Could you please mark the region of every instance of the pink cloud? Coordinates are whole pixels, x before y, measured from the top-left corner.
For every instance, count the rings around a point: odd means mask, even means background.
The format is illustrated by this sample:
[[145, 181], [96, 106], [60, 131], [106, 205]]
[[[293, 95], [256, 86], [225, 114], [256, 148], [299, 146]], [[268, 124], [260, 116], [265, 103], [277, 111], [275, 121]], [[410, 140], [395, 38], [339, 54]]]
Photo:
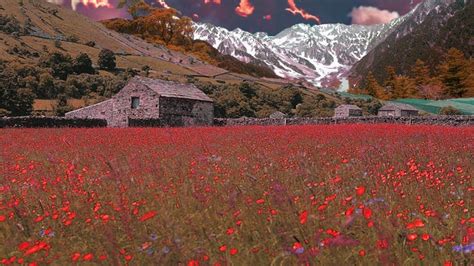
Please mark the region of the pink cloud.
[[352, 17], [352, 24], [368, 25], [379, 24], [387, 23], [394, 19], [398, 18], [400, 16], [398, 12], [392, 12], [388, 10], [381, 10], [375, 7], [367, 6], [361, 6], [353, 9], [349, 16]]

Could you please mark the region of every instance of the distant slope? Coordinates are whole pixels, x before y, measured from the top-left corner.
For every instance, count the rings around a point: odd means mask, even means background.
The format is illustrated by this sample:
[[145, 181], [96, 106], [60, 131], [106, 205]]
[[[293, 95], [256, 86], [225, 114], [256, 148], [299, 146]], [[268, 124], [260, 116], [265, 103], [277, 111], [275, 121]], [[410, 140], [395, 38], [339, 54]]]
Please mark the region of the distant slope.
[[[194, 56], [205, 62], [219, 67], [235, 73], [246, 74], [257, 77], [277, 78], [278, 77], [268, 66], [263, 63], [259, 64], [242, 62], [232, 56], [220, 53], [220, 52], [205, 41], [193, 41], [192, 45], [185, 47], [181, 46], [171, 45], [168, 47], [172, 50], [180, 51], [187, 54]], [[144, 37], [133, 30], [130, 26], [132, 20], [117, 18], [114, 19], [106, 20], [101, 22], [109, 29], [117, 32]], [[144, 38], [151, 43], [156, 43], [156, 38]]]
[[[163, 46], [151, 44], [137, 37], [118, 33], [107, 29], [105, 26], [75, 12], [46, 2], [42, 0], [26, 1], [10, 0], [1, 0], [0, 5], [0, 14], [3, 18], [14, 17], [18, 25], [22, 29], [21, 32], [10, 32], [0, 30], [0, 60], [15, 61], [22, 63], [37, 62], [41, 56], [54, 52], [60, 52], [75, 56], [82, 52], [87, 53], [96, 62], [101, 49], [106, 48], [114, 51], [117, 55], [118, 67], [140, 69], [146, 65], [150, 66], [153, 73], [159, 76], [172, 76], [169, 78], [182, 78], [186, 75], [199, 75], [202, 69], [208, 75], [221, 74], [229, 71], [208, 64], [191, 55], [170, 50]], [[57, 41], [60, 41], [60, 47], [56, 47]]]
[[464, 52], [467, 57], [472, 57], [474, 54], [474, 5], [472, 0], [466, 1], [439, 1], [427, 0], [426, 3], [430, 3], [442, 2], [435, 8], [431, 8], [428, 15], [421, 24], [417, 25], [415, 21], [405, 21], [405, 31], [395, 31], [357, 63], [352, 67], [350, 76], [354, 80], [363, 80], [367, 75], [369, 71], [372, 71], [377, 80], [382, 81], [385, 77], [385, 68], [388, 66], [394, 66], [398, 74], [407, 74], [417, 59], [424, 60], [433, 69], [438, 65], [444, 53], [450, 48], [456, 48]]

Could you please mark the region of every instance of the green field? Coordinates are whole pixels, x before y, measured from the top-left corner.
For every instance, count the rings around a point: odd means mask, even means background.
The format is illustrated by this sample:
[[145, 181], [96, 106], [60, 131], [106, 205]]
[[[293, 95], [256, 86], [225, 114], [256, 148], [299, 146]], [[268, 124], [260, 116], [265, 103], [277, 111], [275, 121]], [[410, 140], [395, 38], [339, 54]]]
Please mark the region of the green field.
[[434, 114], [438, 114], [440, 110], [444, 107], [451, 106], [462, 112], [463, 114], [468, 115], [474, 115], [474, 98], [460, 98], [456, 99], [439, 100], [437, 101], [433, 100], [413, 99], [402, 99], [394, 100], [394, 102], [397, 102], [409, 104], [420, 110], [430, 113]]

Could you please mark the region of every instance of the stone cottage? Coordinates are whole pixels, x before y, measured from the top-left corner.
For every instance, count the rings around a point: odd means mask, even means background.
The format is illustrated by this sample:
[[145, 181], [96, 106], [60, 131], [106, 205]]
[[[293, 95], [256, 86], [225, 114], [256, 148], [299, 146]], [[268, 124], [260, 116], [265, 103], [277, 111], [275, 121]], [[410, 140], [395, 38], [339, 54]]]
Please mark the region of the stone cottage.
[[276, 119], [282, 119], [287, 118], [287, 115], [285, 113], [278, 111], [275, 112], [269, 115], [269, 118]]
[[400, 117], [417, 116], [419, 113], [418, 109], [417, 109], [410, 105], [401, 103], [387, 103], [387, 104], [380, 108], [378, 112], [378, 116], [383, 117]]
[[355, 105], [341, 105], [336, 108], [335, 109], [334, 117], [337, 118], [342, 118], [351, 117], [362, 116], [362, 109], [359, 107]]
[[169, 81], [139, 77], [133, 77], [123, 89], [110, 99], [99, 103], [66, 113], [66, 117], [71, 118], [89, 118], [106, 119], [109, 127], [125, 127], [129, 126], [129, 120], [136, 119], [154, 119], [159, 120], [161, 125], [176, 126], [212, 125], [213, 121], [213, 100], [192, 84], [183, 84]]

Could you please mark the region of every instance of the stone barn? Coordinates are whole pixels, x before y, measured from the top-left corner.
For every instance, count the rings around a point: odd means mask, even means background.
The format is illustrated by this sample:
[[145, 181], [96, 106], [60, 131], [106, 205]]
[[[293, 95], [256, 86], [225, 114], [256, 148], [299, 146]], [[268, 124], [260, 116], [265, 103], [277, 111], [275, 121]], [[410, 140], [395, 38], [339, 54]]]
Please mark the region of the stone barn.
[[355, 105], [341, 105], [336, 108], [335, 109], [334, 117], [336, 118], [340, 118], [353, 117], [362, 116], [362, 109], [359, 107]]
[[276, 119], [282, 119], [287, 118], [287, 115], [285, 113], [278, 111], [275, 112], [269, 115], [269, 118]]
[[139, 120], [148, 119], [159, 120], [161, 125], [174, 126], [213, 125], [213, 100], [192, 84], [183, 84], [169, 81], [139, 77], [133, 77], [123, 89], [110, 99], [96, 104], [66, 113], [66, 117], [71, 118], [89, 118], [106, 119], [109, 127], [129, 127], [129, 120]]
[[388, 103], [379, 109], [378, 114], [378, 116], [383, 117], [403, 117], [416, 116], [419, 114], [419, 110], [410, 105], [401, 103]]

